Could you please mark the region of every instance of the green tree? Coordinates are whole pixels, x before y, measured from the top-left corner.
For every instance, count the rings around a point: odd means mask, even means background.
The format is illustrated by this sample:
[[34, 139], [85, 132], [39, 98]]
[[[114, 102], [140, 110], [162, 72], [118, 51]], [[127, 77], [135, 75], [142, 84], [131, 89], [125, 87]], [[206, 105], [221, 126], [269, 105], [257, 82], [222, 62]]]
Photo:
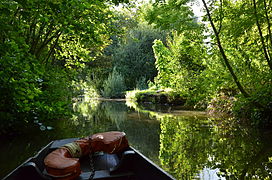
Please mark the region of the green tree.
[[141, 79], [145, 78], [146, 82], [145, 83], [149, 80], [152, 81], [157, 74], [155, 66], [155, 61], [154, 54], [152, 50], [152, 44], [155, 39], [162, 39], [163, 42], [165, 38], [165, 33], [161, 31], [153, 29], [152, 26], [147, 25], [143, 23], [131, 29], [126, 33], [126, 37], [123, 39], [123, 43], [115, 50], [113, 63], [117, 68], [120, 73], [121, 71], [124, 76], [126, 84], [129, 89], [132, 89], [136, 87], [136, 82]]
[[[231, 95], [238, 97], [234, 110], [240, 115], [257, 119], [256, 123], [265, 123], [272, 122], [271, 117], [267, 114], [271, 113], [271, 46], [271, 12], [271, 5], [265, 0], [254, 0], [238, 1], [224, 0], [208, 1], [202, 0], [207, 14], [202, 21], [210, 21], [210, 26], [207, 26], [205, 37], [203, 34], [203, 23], [197, 22], [187, 4], [194, 1], [156, 1], [146, 15], [150, 23], [154, 23], [158, 27], [165, 29], [174, 30], [183, 38], [183, 43], [179, 44], [181, 48], [174, 48], [170, 44], [160, 50], [169, 51], [165, 53], [166, 57], [161, 58], [160, 62], [164, 62], [167, 66], [165, 70], [165, 74], [158, 77], [168, 81], [167, 87], [174, 87], [180, 84], [182, 87], [186, 87], [185, 92], [189, 93], [189, 99], [196, 97], [196, 102], [204, 98], [207, 101], [218, 93], [225, 91], [229, 91]], [[200, 66], [196, 72], [189, 70], [183, 62], [183, 71], [175, 72], [179, 68], [174, 51], [175, 49], [180, 51], [175, 53], [193, 62], [197, 61]], [[184, 75], [191, 78], [184, 79], [184, 82], [178, 80], [184, 77]], [[160, 53], [155, 44], [154, 48], [157, 54]], [[177, 73], [183, 76], [176, 76], [181, 78], [173, 78]], [[178, 42], [177, 39], [169, 42]], [[198, 38], [201, 41], [195, 43]], [[191, 35], [195, 32], [197, 36]], [[175, 23], [184, 21], [184, 23]], [[206, 46], [204, 42], [209, 43]], [[175, 70], [174, 66], [178, 67]]]
[[[108, 7], [113, 3], [124, 2], [120, 0], [106, 1], [89, 1], [85, 0], [81, 1], [71, 0], [40, 0], [22, 0], [24, 1], [12, 0], [9, 1], [3, 0], [0, 3], [0, 8], [1, 12], [0, 17], [0, 72], [1, 76], [0, 81], [0, 87], [1, 99], [0, 112], [4, 122], [0, 127], [10, 127], [17, 123], [29, 122], [36, 118], [38, 113], [51, 114], [49, 117], [56, 117], [52, 114], [65, 114], [63, 110], [68, 107], [67, 101], [70, 95], [69, 83], [74, 76], [76, 67], [84, 66], [85, 63], [95, 58], [109, 42], [109, 36], [116, 30], [112, 25], [113, 15]], [[20, 121], [15, 117], [21, 117]]]
[[116, 97], [120, 97], [124, 96], [124, 93], [126, 89], [124, 78], [122, 74], [118, 72], [116, 68], [114, 68], [112, 73], [110, 75], [109, 73], [108, 79], [106, 79], [103, 86], [104, 88], [102, 92], [102, 95], [105, 97], [111, 97], [109, 98]]
[[[110, 44], [104, 49], [103, 54], [99, 56], [93, 61], [86, 64], [87, 65], [85, 69], [88, 74], [91, 78], [95, 85], [97, 89], [102, 90], [104, 81], [108, 78], [109, 75], [112, 71], [114, 66], [125, 76], [129, 70], [128, 71], [128, 66], [133, 66], [137, 63], [126, 59], [125, 63], [121, 63], [120, 56], [125, 52], [124, 48], [127, 49], [125, 44], [126, 44], [130, 41], [129, 37], [132, 36], [131, 32], [137, 28], [139, 23], [137, 19], [137, 12], [132, 11], [131, 8], [135, 6], [128, 5], [130, 6], [122, 6], [122, 9], [119, 5], [118, 9], [115, 9], [113, 12], [115, 18], [112, 25], [117, 31], [113, 34], [111, 34], [110, 40]], [[127, 83], [127, 81], [131, 82], [130, 77], [138, 80], [132, 76], [126, 76], [125, 78]], [[139, 79], [145, 79], [144, 75], [141, 74], [142, 77]], [[131, 46], [135, 51], [138, 46], [136, 47]], [[132, 60], [137, 58], [132, 56]], [[131, 83], [135, 85], [135, 81]], [[148, 57], [151, 55], [145, 55]], [[125, 65], [127, 67], [121, 67]], [[146, 81], [142, 83], [146, 84]], [[151, 58], [154, 59], [152, 55]], [[147, 57], [146, 59], [149, 61]], [[138, 55], [141, 56], [143, 55]]]
[[209, 7], [205, 0], [203, 1], [208, 17], [214, 33], [213, 40], [217, 45], [219, 51], [214, 47], [212, 54], [219, 57], [223, 61], [225, 66], [232, 78], [232, 79], [225, 79], [230, 82], [233, 80], [239, 90], [243, 96], [239, 98], [236, 109], [242, 109], [247, 113], [239, 112], [250, 118], [256, 119], [255, 123], [267, 123], [272, 121], [268, 114], [271, 112], [271, 99], [269, 94], [271, 94], [271, 74], [270, 61], [268, 55], [271, 50], [270, 31], [271, 31], [269, 17], [272, 16], [268, 13], [271, 7], [266, 5], [266, 1], [215, 1], [215, 3]]
[[245, 97], [249, 97], [249, 95], [245, 90], [243, 86], [242, 86], [235, 73], [225, 53], [225, 51], [223, 47], [222, 46], [221, 41], [219, 37], [219, 33], [216, 28], [211, 17], [210, 12], [205, 1], [206, 0], [202, 0], [202, 1], [207, 12], [207, 15], [211, 24], [213, 30], [216, 38], [215, 38], [220, 52], [227, 67], [234, 81], [241, 92]]
[[188, 98], [187, 103], [192, 105], [205, 98], [206, 89], [202, 84], [204, 78], [201, 74], [205, 68], [204, 62], [207, 57], [207, 48], [204, 43], [205, 37], [203, 34], [204, 30], [204, 26], [197, 22], [197, 19], [194, 15], [192, 10], [188, 4], [192, 1], [168, 1], [158, 1], [154, 3], [152, 8], [148, 10], [145, 16], [149, 23], [154, 24], [158, 27], [172, 32], [167, 39], [166, 45], [159, 41], [155, 41], [153, 48], [156, 59], [156, 67], [158, 71], [158, 75], [155, 79], [156, 84], [164, 88], [171, 88], [178, 92], [183, 96]]
[[179, 33], [183, 32], [189, 29], [199, 28], [199, 25], [195, 22], [197, 22], [197, 18], [194, 14], [191, 7], [187, 4], [195, 1], [193, 0], [182, 0], [178, 1], [174, 0], [157, 0], [153, 3], [151, 8], [147, 9], [145, 13], [144, 12], [145, 18], [150, 24], [155, 24], [155, 27], [160, 28], [164, 30], [173, 30], [178, 32]]

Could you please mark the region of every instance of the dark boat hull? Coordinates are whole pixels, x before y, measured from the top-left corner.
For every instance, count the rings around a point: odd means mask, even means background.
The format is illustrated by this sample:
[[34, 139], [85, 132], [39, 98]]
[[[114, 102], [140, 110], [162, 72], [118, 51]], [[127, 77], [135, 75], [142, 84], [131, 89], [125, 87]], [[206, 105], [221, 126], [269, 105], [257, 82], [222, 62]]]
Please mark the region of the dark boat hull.
[[[173, 180], [174, 178], [157, 166], [147, 158], [136, 150], [131, 147], [123, 152], [119, 154], [112, 154], [98, 153], [93, 156], [95, 173], [93, 179], [101, 180], [104, 179], [110, 179], [121, 180], [125, 179], [138, 180], [150, 180], [154, 179], [163, 180]], [[66, 139], [54, 141], [50, 143], [37, 153], [37, 155], [29, 159], [24, 163], [18, 167], [3, 179], [6, 180], [11, 180], [26, 179], [30, 180], [49, 179], [53, 179], [47, 175], [45, 170], [43, 161], [46, 155], [65, 144], [72, 142], [76, 140], [76, 137], [71, 139]], [[80, 159], [82, 173], [76, 180], [88, 180], [92, 172], [90, 162], [90, 158], [87, 156]]]

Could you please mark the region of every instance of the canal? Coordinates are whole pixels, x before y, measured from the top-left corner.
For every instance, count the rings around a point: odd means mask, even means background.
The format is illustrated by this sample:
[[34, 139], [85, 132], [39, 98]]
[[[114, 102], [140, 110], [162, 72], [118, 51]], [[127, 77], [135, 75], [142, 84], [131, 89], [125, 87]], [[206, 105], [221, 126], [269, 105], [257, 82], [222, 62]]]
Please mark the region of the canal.
[[60, 120], [46, 124], [39, 123], [38, 117], [36, 121], [37, 126], [22, 135], [7, 139], [1, 140], [0, 153], [0, 179], [29, 157], [35, 154], [39, 149], [53, 140], [74, 137], [81, 137], [100, 132], [117, 130], [125, 132], [131, 145], [172, 175], [177, 179], [201, 179], [206, 180], [229, 179], [271, 179], [272, 175], [272, 131], [262, 131], [231, 123], [225, 123], [221, 120], [207, 116], [204, 112], [188, 111], [173, 107], [153, 107], [150, 105], [145, 108], [139, 108], [132, 104], [124, 101], [111, 101], [90, 100], [77, 102], [74, 105], [75, 112], [72, 118]]

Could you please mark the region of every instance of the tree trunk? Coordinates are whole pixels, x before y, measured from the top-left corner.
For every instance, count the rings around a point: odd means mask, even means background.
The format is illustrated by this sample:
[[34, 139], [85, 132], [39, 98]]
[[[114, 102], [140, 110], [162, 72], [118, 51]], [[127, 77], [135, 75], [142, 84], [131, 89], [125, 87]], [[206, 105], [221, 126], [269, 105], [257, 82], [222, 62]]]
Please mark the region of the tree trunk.
[[263, 35], [259, 20], [257, 12], [256, 0], [253, 0], [254, 9], [254, 13], [256, 20], [256, 22], [259, 33], [262, 46], [265, 58], [270, 68], [271, 71], [272, 69], [272, 63], [268, 55], [267, 48], [265, 44]]
[[54, 44], [51, 46], [50, 51], [49, 51], [47, 56], [44, 60], [45, 64], [48, 65], [48, 62], [50, 57], [53, 53], [55, 49], [60, 36], [61, 36], [62, 32], [60, 31], [59, 31], [56, 37]]
[[246, 97], [250, 97], [248, 93], [246, 92], [241, 84], [238, 79], [232, 68], [226, 55], [221, 43], [218, 32], [214, 24], [209, 10], [205, 1], [206, 0], [202, 0], [203, 3], [209, 19], [211, 25], [213, 30], [216, 37], [217, 44], [224, 61], [233, 79], [241, 93]]
[[[270, 40], [270, 48], [272, 45], [272, 37], [271, 26], [270, 19], [268, 13], [267, 5], [266, 0], [263, 0], [264, 4], [264, 8], [266, 17], [267, 24], [268, 34], [268, 40], [269, 38], [268, 43]], [[270, 57], [270, 61], [272, 57], [271, 52], [271, 48], [269, 53]], [[269, 42], [268, 45], [269, 47]]]

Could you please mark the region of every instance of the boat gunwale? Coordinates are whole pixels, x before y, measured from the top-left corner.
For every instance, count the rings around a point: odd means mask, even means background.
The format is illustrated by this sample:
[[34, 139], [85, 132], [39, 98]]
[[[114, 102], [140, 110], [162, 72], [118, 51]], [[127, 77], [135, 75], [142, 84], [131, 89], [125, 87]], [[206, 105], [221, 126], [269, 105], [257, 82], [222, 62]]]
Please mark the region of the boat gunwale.
[[[37, 166], [37, 161], [39, 161], [39, 158], [44, 159], [45, 157], [45, 156], [41, 154], [44, 153], [44, 152], [48, 154], [48, 153], [52, 152], [52, 150], [56, 149], [62, 146], [62, 141], [66, 143], [68, 143], [73, 141], [76, 139], [80, 139], [78, 138], [68, 138], [64, 139], [60, 139], [52, 141], [43, 147], [33, 156], [29, 158], [17, 167], [2, 179], [5, 180], [9, 180], [9, 177], [12, 177], [13, 173], [16, 173], [19, 169], [27, 164], [27, 163], [32, 162], [36, 164]], [[143, 159], [148, 165], [153, 167], [158, 171], [162, 173], [167, 177], [172, 180], [176, 180], [171, 175], [156, 164], [149, 159], [144, 155], [137, 150], [131, 146], [129, 146], [128, 151], [131, 150], [134, 152], [135, 152], [136, 156], [137, 156]], [[38, 169], [43, 175], [42, 171], [44, 171], [38, 167]], [[56, 143], [55, 146], [52, 147], [53, 144]], [[59, 146], [56, 146], [57, 145]]]
[[39, 155], [47, 149], [47, 152], [50, 148], [50, 146], [55, 142], [53, 141], [52, 141], [46, 145], [39, 150], [35, 155], [29, 158], [22, 163], [9, 173], [1, 180], [5, 180], [8, 179], [8, 178], [22, 167], [26, 165], [27, 163], [32, 162], [36, 164], [37, 163], [32, 161], [32, 160], [38, 158]]

